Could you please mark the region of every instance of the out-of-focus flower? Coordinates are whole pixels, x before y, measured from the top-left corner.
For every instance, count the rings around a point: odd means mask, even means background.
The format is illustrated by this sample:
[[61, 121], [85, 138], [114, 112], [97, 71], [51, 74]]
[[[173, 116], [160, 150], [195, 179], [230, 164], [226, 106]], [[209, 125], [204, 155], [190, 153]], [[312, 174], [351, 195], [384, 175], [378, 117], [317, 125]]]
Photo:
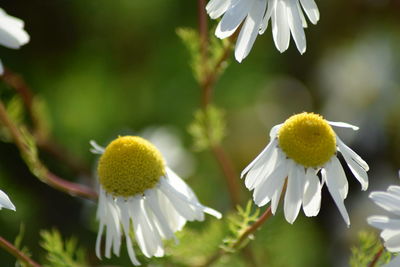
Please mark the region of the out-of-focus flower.
[[[321, 188], [325, 183], [347, 225], [350, 225], [350, 219], [344, 204], [344, 200], [347, 196], [348, 190], [348, 182], [341, 164], [337, 157], [337, 151], [341, 152], [350, 169], [362, 186], [362, 190], [366, 190], [368, 186], [368, 179], [367, 172], [369, 168], [366, 162], [352, 150], [336, 135], [331, 126], [350, 128], [357, 131], [358, 127], [342, 122], [328, 122], [319, 115], [311, 113], [301, 113], [291, 117], [282, 124], [274, 126], [270, 132], [271, 141], [261, 153], [243, 170], [241, 177], [246, 175], [245, 184], [250, 191], [254, 189], [253, 200], [259, 206], [263, 206], [271, 202], [271, 212], [275, 214], [285, 182], [287, 186], [284, 202], [284, 212], [286, 220], [291, 224], [295, 221], [302, 205], [306, 216], [315, 216], [319, 213], [321, 198]], [[322, 183], [317, 175], [321, 172]]]
[[295, 42], [298, 50], [302, 55], [306, 50], [306, 40], [304, 30], [307, 26], [306, 20], [302, 10], [303, 9], [312, 23], [315, 24], [319, 21], [319, 10], [314, 0], [211, 0], [207, 5], [206, 9], [211, 18], [215, 19], [223, 16], [217, 27], [215, 34], [217, 37], [222, 39], [231, 36], [243, 22], [236, 44], [235, 51], [235, 58], [240, 63], [249, 53], [253, 45], [258, 34], [263, 34], [267, 28], [270, 18], [272, 25], [272, 32], [275, 45], [281, 53], [288, 49], [291, 34]]
[[1, 190], [0, 191], [0, 211], [3, 208], [11, 209], [11, 210], [15, 211], [16, 209], [14, 205], [6, 194]]
[[[14, 49], [19, 49], [23, 45], [29, 42], [30, 37], [24, 29], [24, 22], [18, 18], [8, 15], [4, 10], [0, 8], [0, 44], [6, 47]], [[3, 74], [4, 69], [2, 64], [0, 60], [0, 74]]]
[[[383, 231], [379, 234], [384, 241], [384, 245], [387, 250], [393, 253], [397, 253], [400, 252], [400, 186], [391, 185], [393, 186], [389, 186], [386, 192], [375, 191], [370, 194], [370, 198], [379, 206], [385, 210], [393, 214], [395, 217], [381, 216], [370, 216], [367, 220], [369, 224]], [[385, 267], [396, 267], [400, 266], [400, 256], [396, 256], [392, 261], [388, 263]]]
[[187, 221], [204, 221], [204, 212], [219, 218], [222, 214], [212, 209], [201, 205], [191, 188], [166, 165], [161, 153], [151, 143], [140, 137], [130, 136], [124, 136], [114, 140], [104, 149], [92, 141], [92, 153], [101, 154], [97, 168], [100, 187], [97, 215], [100, 225], [96, 245], [96, 255], [101, 258], [100, 248], [103, 231], [106, 226], [105, 249], [105, 257], [110, 258], [112, 250], [115, 255], [119, 255], [122, 235], [125, 235], [129, 257], [134, 265], [140, 264], [136, 257], [129, 234], [132, 227], [137, 242], [144, 255], [149, 258], [153, 256], [160, 257], [164, 256], [163, 239], [176, 239], [174, 233], [182, 229]]
[[167, 165], [172, 169], [181, 177], [187, 177], [193, 174], [195, 166], [195, 162], [192, 154], [186, 150], [182, 143], [181, 139], [179, 138], [179, 134], [176, 129], [168, 126], [152, 126], [146, 128], [138, 134], [140, 136], [146, 139], [154, 145], [161, 153], [165, 160]]

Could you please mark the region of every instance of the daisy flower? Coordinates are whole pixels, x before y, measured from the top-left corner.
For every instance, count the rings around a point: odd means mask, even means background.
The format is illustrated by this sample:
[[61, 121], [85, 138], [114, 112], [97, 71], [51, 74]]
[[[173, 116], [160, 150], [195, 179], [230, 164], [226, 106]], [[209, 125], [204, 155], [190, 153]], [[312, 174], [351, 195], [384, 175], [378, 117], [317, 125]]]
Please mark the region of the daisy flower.
[[1, 190], [0, 191], [0, 211], [3, 208], [11, 209], [11, 210], [15, 211], [16, 209], [14, 205], [6, 194]]
[[164, 256], [163, 239], [176, 239], [174, 233], [182, 229], [187, 221], [204, 221], [204, 212], [221, 219], [221, 214], [213, 209], [201, 205], [194, 193], [187, 184], [170, 169], [166, 165], [161, 153], [151, 143], [140, 137], [132, 136], [124, 136], [114, 140], [104, 149], [91, 140], [92, 152], [100, 155], [97, 171], [100, 187], [97, 215], [100, 224], [96, 244], [96, 255], [101, 258], [100, 248], [103, 232], [105, 227], [105, 254], [106, 258], [111, 258], [111, 250], [118, 257], [121, 243], [121, 236], [125, 235], [126, 244], [129, 256], [134, 265], [140, 265], [134, 252], [130, 235], [131, 229], [134, 234], [137, 244], [145, 256], [149, 258], [153, 256], [160, 257]]
[[[344, 200], [347, 196], [348, 190], [348, 182], [341, 164], [337, 157], [337, 151], [340, 151], [350, 169], [356, 178], [361, 184], [362, 190], [366, 190], [368, 186], [368, 179], [367, 172], [369, 168], [366, 162], [352, 150], [336, 135], [331, 126], [350, 128], [354, 130], [359, 128], [346, 123], [326, 121], [323, 117], [317, 114], [304, 112], [300, 114], [294, 115], [281, 124], [274, 126], [270, 132], [270, 142], [260, 154], [243, 171], [240, 177], [246, 176], [245, 185], [250, 190], [254, 189], [253, 199], [256, 204], [261, 207], [271, 202], [271, 210], [274, 215], [285, 183], [288, 183], [284, 199], [284, 214], [287, 221], [292, 224], [297, 218], [301, 205], [306, 216], [316, 216], [319, 212], [321, 200], [321, 188], [326, 183], [328, 189], [347, 225], [350, 225], [349, 216], [344, 205]], [[322, 180], [318, 176], [319, 172]]]
[[[389, 186], [386, 192], [378, 192], [378, 191], [370, 193], [370, 198], [379, 206], [388, 212], [393, 213], [394, 217], [382, 216], [372, 216], [367, 219], [368, 223], [382, 231], [380, 235], [384, 242], [384, 246], [389, 252], [396, 253], [400, 253], [400, 186]], [[384, 267], [396, 267], [400, 266], [400, 254], [391, 261]]]
[[[0, 44], [8, 48], [19, 49], [23, 45], [29, 42], [30, 37], [23, 28], [24, 26], [24, 22], [18, 18], [8, 15], [4, 10], [0, 8]], [[4, 71], [1, 61], [0, 60], [0, 76]]]
[[298, 50], [302, 55], [306, 50], [306, 42], [304, 30], [307, 26], [306, 20], [302, 10], [306, 13], [310, 21], [315, 25], [319, 19], [319, 13], [318, 8], [314, 0], [211, 0], [206, 7], [207, 12], [212, 19], [215, 19], [223, 16], [215, 31], [215, 35], [219, 38], [223, 39], [232, 35], [242, 23], [242, 26], [237, 40], [235, 50], [235, 58], [240, 63], [249, 53], [253, 45], [258, 34], [263, 34], [267, 28], [270, 18], [272, 25], [272, 32], [275, 45], [281, 53], [288, 49], [291, 34], [295, 42]]

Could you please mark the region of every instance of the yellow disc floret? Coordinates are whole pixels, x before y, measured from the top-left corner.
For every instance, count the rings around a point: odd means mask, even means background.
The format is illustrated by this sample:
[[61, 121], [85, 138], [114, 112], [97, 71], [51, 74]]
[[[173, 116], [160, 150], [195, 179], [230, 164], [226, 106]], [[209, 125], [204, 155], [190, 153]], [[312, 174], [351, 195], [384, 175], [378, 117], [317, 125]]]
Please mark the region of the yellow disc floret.
[[105, 150], [99, 161], [98, 168], [98, 174], [100, 183], [105, 191], [115, 196], [120, 196], [127, 197], [142, 193], [147, 189], [152, 188], [157, 184], [159, 180], [165, 173], [165, 163], [161, 154], [154, 145], [142, 138], [134, 136], [126, 136], [118, 138], [110, 143]]
[[294, 115], [287, 119], [278, 132], [278, 140], [280, 148], [284, 151], [287, 156], [296, 162], [306, 167], [320, 167], [330, 159], [336, 152], [336, 136], [332, 128], [322, 116], [312, 113], [303, 113]]

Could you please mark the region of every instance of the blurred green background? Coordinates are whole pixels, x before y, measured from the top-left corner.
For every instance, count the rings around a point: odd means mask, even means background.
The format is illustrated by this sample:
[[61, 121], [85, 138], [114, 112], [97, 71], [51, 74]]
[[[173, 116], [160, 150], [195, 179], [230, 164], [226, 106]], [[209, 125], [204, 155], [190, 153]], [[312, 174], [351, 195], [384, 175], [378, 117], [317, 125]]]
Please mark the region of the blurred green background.
[[[339, 130], [338, 134], [370, 164], [370, 189], [361, 193], [360, 186], [346, 168], [350, 185], [349, 196], [345, 203], [350, 215], [352, 228], [347, 228], [325, 187], [320, 214], [315, 218], [306, 218], [302, 213], [292, 226], [284, 220], [281, 211], [267, 222], [251, 244], [256, 258], [261, 266], [347, 266], [350, 249], [355, 243], [357, 232], [367, 227], [365, 217], [379, 211], [368, 198], [368, 191], [383, 190], [390, 184], [399, 183], [397, 172], [400, 166], [400, 16], [400, 0], [342, 0], [337, 1], [317, 1], [321, 16], [319, 23], [306, 28], [307, 52], [301, 57], [292, 42], [288, 51], [280, 55], [274, 46], [270, 29], [258, 38], [250, 55], [240, 65], [230, 57], [230, 65], [216, 85], [215, 104], [226, 110], [228, 134], [224, 144], [239, 172], [259, 153], [269, 140], [269, 129], [293, 114], [304, 111], [316, 112], [333, 121], [344, 121], [360, 126], [360, 131]], [[148, 1], [128, 0], [74, 1], [70, 0], [1, 1], [1, 7], [8, 13], [24, 20], [32, 40], [18, 51], [0, 47], [0, 57], [5, 66], [21, 75], [45, 104], [47, 120], [54, 139], [90, 170], [95, 170], [96, 156], [89, 153], [89, 140], [93, 139], [103, 146], [119, 134], [143, 132], [147, 127], [164, 126], [172, 128], [193, 160], [192, 171], [185, 177], [203, 203], [224, 212], [229, 209], [229, 198], [222, 176], [211, 154], [207, 152], [194, 153], [187, 128], [200, 104], [200, 90], [189, 68], [189, 54], [176, 33], [177, 27], [197, 27], [197, 1], [157, 0]], [[44, 252], [39, 246], [39, 230], [56, 227], [66, 236], [76, 236], [84, 247], [93, 266], [110, 265], [131, 266], [125, 248], [121, 249], [121, 257], [101, 262], [94, 257], [94, 246], [97, 230], [95, 219], [96, 204], [68, 196], [41, 183], [29, 172], [14, 145], [9, 143], [0, 143], [0, 188], [8, 194], [17, 208], [17, 213], [5, 209], [0, 212], [1, 235], [11, 241], [18, 235], [20, 224], [24, 223], [26, 229], [23, 243], [31, 249], [34, 258], [40, 261]], [[40, 156], [52, 171], [68, 179], [96, 186], [95, 178], [85, 175], [78, 175], [48, 154], [42, 151]], [[189, 223], [187, 236], [197, 236], [201, 231], [222, 238], [225, 230], [213, 225], [216, 219], [209, 217], [205, 224]], [[178, 262], [182, 254], [196, 253], [186, 248], [193, 246], [193, 238], [183, 239], [175, 261], [173, 255], [165, 260], [147, 261], [162, 266]], [[221, 259], [218, 265], [246, 266], [239, 256]], [[15, 260], [4, 251], [0, 251], [1, 266], [13, 266]], [[1, 83], [1, 96], [7, 98], [13, 91]], [[243, 203], [252, 196], [243, 185]], [[210, 245], [213, 250], [221, 240], [215, 239]], [[217, 22], [209, 20], [211, 29]]]

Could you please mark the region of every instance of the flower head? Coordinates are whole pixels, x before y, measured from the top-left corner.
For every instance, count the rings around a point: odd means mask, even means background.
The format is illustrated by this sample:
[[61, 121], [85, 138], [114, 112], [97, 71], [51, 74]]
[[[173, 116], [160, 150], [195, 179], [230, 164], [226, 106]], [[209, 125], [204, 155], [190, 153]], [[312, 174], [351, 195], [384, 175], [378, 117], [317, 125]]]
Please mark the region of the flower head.
[[[6, 47], [14, 49], [19, 49], [23, 45], [29, 42], [29, 36], [23, 28], [24, 26], [24, 22], [18, 18], [8, 15], [4, 10], [0, 8], [0, 44]], [[0, 60], [0, 74], [3, 74], [3, 67]]]
[[6, 194], [1, 190], [0, 191], [0, 211], [3, 208], [11, 209], [11, 210], [15, 211], [16, 209], [14, 205]]
[[98, 175], [100, 187], [99, 201], [97, 215], [100, 225], [96, 245], [96, 255], [101, 258], [100, 250], [102, 235], [106, 226], [105, 257], [111, 257], [111, 248], [115, 255], [119, 255], [122, 234], [124, 234], [127, 244], [128, 253], [133, 264], [138, 265], [140, 264], [136, 257], [129, 234], [132, 227], [137, 242], [141, 250], [146, 257], [160, 257], [164, 255], [162, 239], [176, 239], [174, 233], [182, 229], [186, 221], [204, 220], [204, 212], [220, 218], [222, 214], [200, 204], [194, 193], [181, 178], [176, 175], [166, 164], [161, 154], [151, 143], [140, 137], [132, 136], [122, 136], [113, 141], [104, 149], [92, 141], [92, 153], [101, 154], [98, 165]]
[[[393, 186], [389, 186], [386, 192], [381, 192], [375, 191], [370, 194], [370, 198], [379, 206], [385, 210], [393, 214], [393, 217], [383, 216], [370, 216], [367, 220], [369, 224], [383, 231], [380, 235], [384, 242], [384, 245], [387, 250], [393, 253], [397, 253], [400, 252], [400, 186], [391, 185]], [[400, 256], [395, 256], [397, 257], [388, 264], [384, 267], [395, 267], [400, 266]]]
[[263, 34], [267, 28], [270, 18], [272, 23], [272, 32], [275, 45], [281, 53], [288, 49], [291, 34], [300, 53], [303, 54], [306, 50], [306, 42], [304, 29], [308, 26], [302, 10], [303, 9], [312, 23], [315, 24], [319, 21], [319, 12], [314, 0], [211, 0], [207, 5], [206, 9], [211, 18], [214, 19], [223, 16], [217, 27], [215, 34], [217, 37], [222, 39], [231, 36], [243, 22], [235, 49], [235, 58], [240, 62], [248, 55], [253, 45], [258, 34]]
[[[263, 206], [271, 202], [272, 213], [275, 214], [285, 182], [287, 182], [287, 188], [284, 201], [284, 211], [286, 220], [291, 224], [295, 221], [302, 205], [306, 216], [315, 216], [319, 213], [321, 198], [321, 189], [325, 182], [346, 223], [350, 224], [349, 216], [344, 205], [348, 190], [348, 182], [343, 169], [337, 157], [337, 151], [341, 152], [350, 169], [362, 186], [362, 190], [366, 190], [368, 186], [368, 165], [336, 135], [331, 126], [350, 128], [357, 130], [358, 128], [347, 123], [326, 121], [322, 116], [312, 113], [301, 113], [291, 117], [282, 124], [274, 126], [270, 132], [271, 141], [255, 160], [244, 169], [241, 176], [246, 176], [245, 185], [250, 190], [254, 189], [253, 198], [257, 206]], [[319, 176], [319, 172], [322, 179], [321, 183]]]

